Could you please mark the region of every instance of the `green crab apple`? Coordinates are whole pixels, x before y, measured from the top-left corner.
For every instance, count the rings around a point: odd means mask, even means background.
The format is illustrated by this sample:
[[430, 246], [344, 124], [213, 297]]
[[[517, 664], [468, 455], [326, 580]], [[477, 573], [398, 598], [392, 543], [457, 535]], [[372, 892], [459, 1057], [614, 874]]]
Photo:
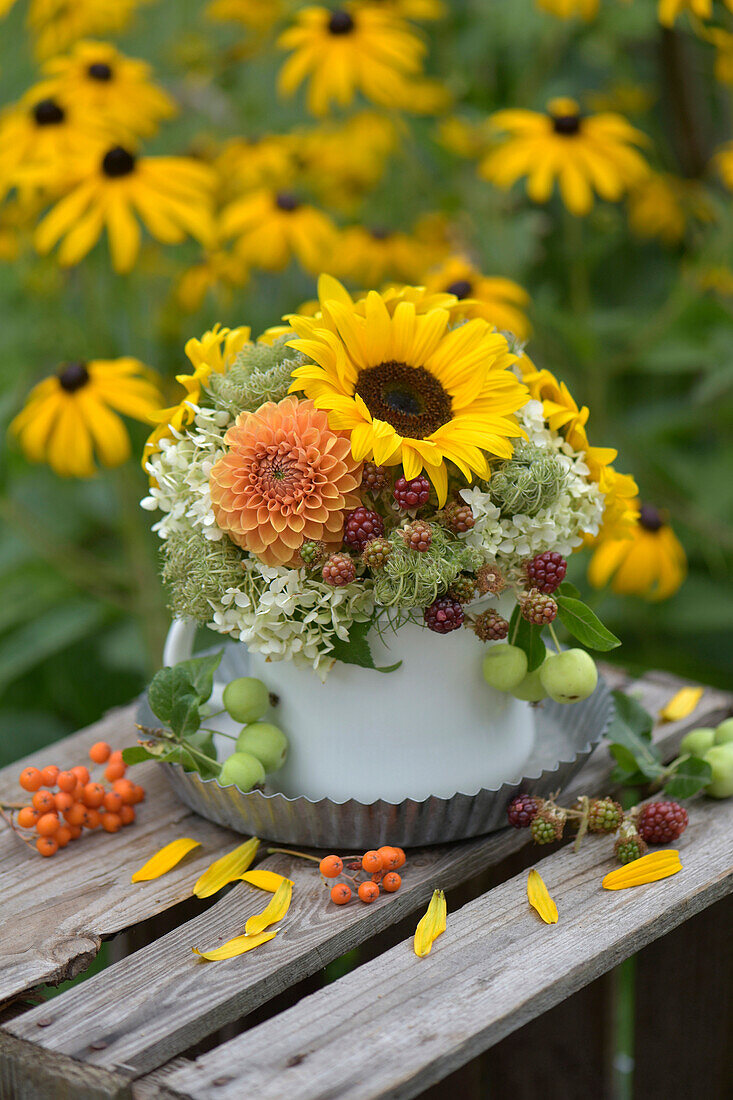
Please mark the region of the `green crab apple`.
[[226, 759], [222, 765], [219, 777], [219, 783], [223, 786], [235, 785], [241, 790], [246, 792], [265, 781], [265, 770], [260, 760], [250, 752], [236, 751]]
[[527, 673], [527, 656], [521, 648], [506, 643], [494, 645], [483, 658], [483, 675], [485, 680], [491, 687], [504, 692], [512, 691], [525, 677]]
[[263, 717], [269, 707], [269, 690], [261, 680], [251, 677], [240, 677], [227, 684], [223, 692], [223, 705], [230, 716], [236, 721], [243, 724], [257, 721]]
[[540, 674], [542, 666], [527, 673], [523, 679], [516, 687], [511, 690], [511, 694], [516, 698], [523, 701], [532, 702], [538, 702], [545, 698], [547, 694], [540, 678]]
[[722, 744], [714, 745], [704, 754], [704, 760], [711, 765], [712, 777], [710, 782], [705, 789], [705, 793], [715, 798], [722, 799], [733, 796], [733, 741]]
[[254, 755], [261, 763], [268, 774], [277, 770], [283, 765], [287, 754], [288, 742], [283, 732], [275, 725], [264, 722], [254, 722], [244, 728], [237, 738], [236, 748], [237, 753], [242, 752]]
[[733, 718], [728, 718], [718, 725], [715, 731], [714, 742], [717, 745], [727, 744], [733, 742]]
[[701, 756], [713, 745], [715, 737], [715, 729], [708, 727], [698, 727], [688, 732], [682, 739], [680, 746], [680, 753], [688, 753], [692, 755]]
[[540, 670], [540, 680], [549, 697], [558, 703], [569, 704], [584, 700], [592, 694], [596, 687], [598, 680], [597, 668], [591, 656], [583, 650], [575, 648], [547, 656]]

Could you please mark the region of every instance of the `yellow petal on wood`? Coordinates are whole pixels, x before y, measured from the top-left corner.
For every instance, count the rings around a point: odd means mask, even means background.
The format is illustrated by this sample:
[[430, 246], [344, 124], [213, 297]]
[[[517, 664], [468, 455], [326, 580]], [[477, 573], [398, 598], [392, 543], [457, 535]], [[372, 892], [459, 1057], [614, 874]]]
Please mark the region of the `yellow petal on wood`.
[[666, 878], [680, 871], [682, 867], [678, 851], [673, 849], [651, 852], [607, 874], [602, 881], [603, 888], [611, 890], [623, 889], [652, 882]]
[[527, 892], [529, 903], [537, 912], [545, 923], [550, 924], [557, 923], [559, 918], [556, 904], [551, 897], [541, 876], [535, 868], [529, 871], [527, 886]]
[[255, 869], [255, 870], [248, 871], [239, 876], [240, 879], [254, 886], [271, 893], [275, 893], [281, 884], [286, 881], [293, 882], [287, 878], [272, 871]]
[[680, 721], [690, 715], [696, 708], [704, 692], [704, 687], [686, 687], [679, 690], [665, 705], [659, 712], [659, 719], [666, 722]]
[[200, 898], [205, 898], [215, 894], [229, 883], [238, 879], [251, 865], [260, 843], [259, 838], [253, 838], [239, 846], [231, 852], [212, 863], [200, 877], [193, 888], [193, 893]]
[[138, 870], [132, 876], [132, 883], [156, 879], [166, 873], [179, 863], [190, 851], [199, 846], [201, 842], [190, 838], [179, 838], [166, 845], [153, 856]]
[[277, 935], [277, 930], [268, 932], [262, 932], [257, 935], [245, 935], [233, 938], [217, 948], [206, 951], [201, 951], [195, 948], [191, 949], [195, 954], [208, 961], [219, 961], [234, 958], [272, 939]]
[[266, 928], [282, 919], [289, 909], [292, 895], [292, 884], [290, 880], [284, 879], [265, 909], [261, 914], [251, 916], [245, 923], [245, 933], [249, 936], [254, 936], [263, 932]]
[[442, 890], [435, 890], [425, 914], [418, 923], [414, 939], [414, 952], [419, 957], [424, 957], [430, 954], [433, 943], [446, 929], [447, 915], [447, 908], [444, 894]]

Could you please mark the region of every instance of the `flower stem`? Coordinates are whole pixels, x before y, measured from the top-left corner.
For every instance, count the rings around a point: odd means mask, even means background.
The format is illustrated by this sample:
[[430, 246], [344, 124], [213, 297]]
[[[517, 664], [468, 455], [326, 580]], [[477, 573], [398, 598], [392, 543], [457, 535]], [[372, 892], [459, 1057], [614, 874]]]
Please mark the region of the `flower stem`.
[[267, 848], [267, 854], [285, 854], [312, 861], [320, 864], [320, 858], [294, 850], [282, 848]]
[[561, 649], [555, 632], [551, 622], [550, 624], [549, 622], [548, 627], [551, 637], [556, 649], [557, 653], [561, 653]]

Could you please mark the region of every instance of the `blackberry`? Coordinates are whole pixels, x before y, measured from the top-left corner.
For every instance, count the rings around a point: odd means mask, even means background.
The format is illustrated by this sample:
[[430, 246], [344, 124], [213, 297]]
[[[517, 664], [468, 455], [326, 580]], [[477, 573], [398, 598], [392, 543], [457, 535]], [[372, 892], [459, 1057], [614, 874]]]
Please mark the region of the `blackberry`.
[[456, 501], [452, 501], [446, 505], [443, 511], [445, 525], [452, 531], [457, 534], [466, 532], [474, 526], [475, 520], [471, 509], [468, 504]]
[[442, 597], [437, 599], [424, 610], [424, 621], [429, 629], [440, 634], [446, 634], [461, 627], [464, 621], [464, 612], [461, 604], [449, 597]]
[[384, 489], [387, 483], [387, 470], [384, 466], [379, 466], [371, 462], [365, 462], [363, 467], [362, 478], [362, 486], [374, 495]]
[[532, 796], [522, 794], [515, 797], [509, 805], [507, 809], [507, 816], [509, 824], [516, 829], [528, 827], [541, 808], [543, 800]]
[[491, 594], [497, 595], [505, 588], [506, 582], [499, 568], [493, 563], [485, 563], [478, 569], [476, 577], [478, 590], [482, 595]]
[[396, 480], [394, 491], [394, 498], [401, 510], [406, 511], [416, 509], [428, 503], [430, 492], [430, 484], [427, 478], [422, 474], [408, 482], [403, 476]]
[[424, 520], [415, 520], [402, 530], [402, 535], [408, 549], [417, 552], [426, 552], [430, 548], [432, 541], [432, 526]]
[[675, 840], [683, 833], [688, 824], [688, 815], [684, 807], [673, 801], [657, 801], [649, 803], [642, 807], [636, 819], [636, 826], [641, 837], [649, 844], [662, 845]]
[[617, 838], [614, 847], [614, 853], [618, 861], [622, 864], [627, 864], [643, 856], [647, 850], [647, 846], [644, 840], [638, 835], [631, 835]]
[[541, 593], [552, 594], [564, 580], [567, 569], [567, 561], [557, 552], [548, 551], [537, 555], [525, 564], [525, 571], [531, 587], [539, 589]]
[[336, 587], [344, 586], [354, 581], [356, 577], [356, 569], [353, 559], [346, 553], [338, 552], [331, 555], [323, 565], [322, 574], [324, 581]]
[[365, 566], [371, 570], [381, 569], [384, 565], [392, 551], [392, 545], [388, 539], [380, 536], [370, 539], [366, 544], [362, 552], [362, 560]]
[[477, 616], [473, 622], [473, 630], [481, 641], [500, 641], [507, 637], [509, 629], [509, 622], [502, 617], [496, 609], [490, 608]]
[[384, 535], [384, 522], [378, 513], [361, 506], [348, 513], [344, 527], [344, 542], [356, 551], [361, 551], [369, 540]]
[[533, 624], [542, 627], [552, 622], [556, 618], [558, 610], [557, 604], [551, 596], [541, 593], [538, 588], [533, 588], [522, 600], [520, 605], [521, 613], [524, 619]]
[[622, 806], [609, 797], [597, 799], [591, 801], [589, 809], [588, 827], [590, 832], [597, 833], [610, 833], [619, 828], [624, 817]]
[[298, 552], [300, 561], [306, 568], [315, 568], [323, 562], [326, 556], [327, 552], [325, 544], [320, 540], [305, 540], [302, 544]]
[[472, 601], [475, 595], [476, 589], [476, 582], [473, 576], [466, 574], [459, 574], [451, 584], [448, 591], [448, 595], [453, 599], [462, 604], [468, 603]]
[[533, 839], [537, 844], [548, 844], [561, 839], [564, 829], [565, 819], [562, 813], [551, 809], [544, 809], [537, 813], [532, 820], [530, 826]]

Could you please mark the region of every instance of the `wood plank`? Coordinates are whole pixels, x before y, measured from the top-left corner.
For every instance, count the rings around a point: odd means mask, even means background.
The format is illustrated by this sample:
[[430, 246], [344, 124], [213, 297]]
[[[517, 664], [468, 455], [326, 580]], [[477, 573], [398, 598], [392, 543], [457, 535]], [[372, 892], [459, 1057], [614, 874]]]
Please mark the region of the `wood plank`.
[[47, 1054], [40, 1060], [35, 1045], [0, 1032], [0, 1096], [9, 1100], [96, 1100], [131, 1100], [130, 1082], [122, 1076], [97, 1067], [85, 1066], [63, 1055]]
[[[290, 875], [295, 881], [294, 901], [283, 934], [243, 960], [207, 965], [194, 958], [190, 948], [217, 944], [241, 932], [245, 919], [263, 905], [262, 895], [244, 885], [238, 887], [205, 913], [87, 981], [82, 989], [70, 990], [55, 1000], [50, 1023], [40, 1036], [34, 1024], [40, 1012], [35, 1009], [8, 1025], [12, 1033], [93, 1064], [135, 1075], [151, 1070], [227, 1023], [240, 1017], [347, 951], [424, 906], [436, 884], [450, 889], [527, 844], [527, 832], [509, 830], [475, 841], [410, 854], [409, 870], [399, 893], [368, 906], [333, 907], [311, 866], [285, 857], [272, 857], [262, 864]], [[606, 749], [597, 752], [566, 794], [604, 792], [610, 761]], [[646, 704], [654, 711], [671, 695], [670, 682], [644, 681], [638, 685]], [[710, 690], [695, 715], [696, 723], [706, 714], [725, 714], [730, 703], [729, 697]], [[683, 723], [658, 728], [657, 740], [669, 753], [682, 735]]]
[[282, 1096], [297, 1096], [299, 1100], [327, 1100], [337, 1092], [341, 1100], [414, 1097], [524, 1024], [560, 1002], [627, 957], [733, 890], [733, 802], [700, 801], [693, 809], [690, 826], [678, 843], [684, 870], [667, 880], [623, 891], [602, 891], [601, 878], [613, 865], [607, 838], [589, 838], [577, 854], [569, 846], [537, 862], [560, 912], [560, 923], [546, 927], [527, 905], [525, 872], [449, 915], [447, 930], [426, 959], [416, 959], [410, 939], [279, 1015], [215, 1049], [166, 1079], [159, 1096], [206, 1100], [239, 1100], [245, 1090], [260, 1100], [282, 1100]]

